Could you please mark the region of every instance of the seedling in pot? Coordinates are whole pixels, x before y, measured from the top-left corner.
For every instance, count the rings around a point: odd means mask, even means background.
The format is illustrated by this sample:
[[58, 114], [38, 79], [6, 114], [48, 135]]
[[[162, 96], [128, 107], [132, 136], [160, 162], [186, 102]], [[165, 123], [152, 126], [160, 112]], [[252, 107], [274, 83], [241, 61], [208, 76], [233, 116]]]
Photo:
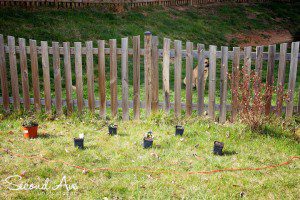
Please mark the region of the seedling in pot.
[[176, 125], [176, 130], [175, 135], [179, 135], [182, 136], [184, 131], [184, 127], [180, 125]]
[[223, 152], [222, 152], [224, 145], [224, 143], [216, 141], [214, 143], [213, 153], [216, 155], [223, 155]]
[[152, 131], [150, 131], [146, 133], [143, 140], [143, 147], [146, 148], [151, 148], [153, 144], [153, 139], [154, 139]]
[[84, 149], [84, 134], [79, 134], [79, 138], [74, 138], [74, 146], [80, 149]]
[[111, 124], [108, 126], [109, 134], [112, 135], [116, 135], [117, 133], [117, 125]]
[[28, 118], [24, 120], [22, 124], [24, 135], [24, 137], [29, 139], [33, 138], [37, 138], [38, 123], [32, 118]]

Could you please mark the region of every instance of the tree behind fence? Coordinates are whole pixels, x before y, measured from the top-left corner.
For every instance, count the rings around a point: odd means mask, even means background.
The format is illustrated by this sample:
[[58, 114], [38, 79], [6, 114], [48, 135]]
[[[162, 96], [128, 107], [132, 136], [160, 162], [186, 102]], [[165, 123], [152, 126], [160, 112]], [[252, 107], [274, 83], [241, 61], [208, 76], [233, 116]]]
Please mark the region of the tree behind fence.
[[[0, 59], [1, 97], [0, 102], [7, 113], [12, 110], [29, 109], [33, 103], [35, 112], [40, 112], [43, 106], [47, 113], [51, 113], [54, 106], [56, 115], [63, 115], [63, 107], [66, 107], [67, 114], [73, 113], [75, 107], [80, 114], [87, 108], [92, 113], [99, 107], [100, 116], [106, 117], [106, 107], [110, 108], [112, 117], [116, 117], [118, 113], [118, 107], [122, 108], [122, 120], [130, 120], [129, 109], [133, 108], [133, 119], [140, 119], [140, 108], [145, 109], [146, 117], [161, 108], [168, 113], [174, 108], [174, 116], [180, 116], [184, 108], [186, 116], [190, 116], [193, 110], [197, 110], [198, 115], [203, 115], [206, 109], [210, 118], [215, 120], [217, 111], [219, 113], [219, 121], [224, 124], [228, 111], [234, 121], [237, 114], [238, 98], [233, 94], [230, 102], [227, 96], [228, 90], [228, 74], [231, 70], [232, 76], [243, 65], [249, 68], [247, 74], [251, 69], [251, 65], [255, 66], [255, 71], [262, 77], [263, 60], [267, 60], [266, 86], [274, 85], [274, 73], [275, 63], [279, 61], [278, 65], [277, 88], [285, 85], [285, 69], [289, 66], [289, 75], [287, 92], [290, 98], [283, 107], [283, 90], [276, 90], [277, 96], [276, 105], [272, 106], [272, 93], [267, 95], [265, 107], [265, 114], [271, 113], [275, 107], [283, 108], [276, 112], [280, 115], [285, 112], [286, 117], [291, 117], [295, 111], [299, 112], [299, 105], [294, 107], [294, 96], [296, 84], [298, 60], [299, 56], [299, 42], [292, 42], [291, 47], [291, 53], [288, 52], [286, 43], [280, 45], [280, 50], [276, 53], [276, 45], [269, 45], [267, 53], [263, 51], [263, 46], [258, 46], [254, 52], [251, 47], [245, 47], [242, 52], [239, 47], [235, 47], [230, 52], [228, 47], [222, 46], [220, 52], [215, 45], [210, 45], [207, 52], [204, 45], [187, 42], [184, 49], [181, 41], [177, 40], [173, 42], [165, 37], [163, 41], [163, 49], [158, 49], [158, 37], [146, 32], [144, 36], [144, 48], [141, 48], [140, 36], [133, 36], [132, 41], [132, 48], [129, 48], [129, 41], [127, 37], [121, 39], [121, 48], [117, 48], [117, 40], [111, 38], [108, 42], [109, 48], [105, 47], [106, 42], [102, 40], [97, 41], [96, 47], [92, 41], [88, 41], [83, 44], [76, 41], [72, 47], [69, 42], [59, 43], [42, 41], [38, 47], [36, 40], [29, 40], [29, 46], [26, 46], [26, 40], [20, 37], [17, 42], [14, 37], [8, 36], [6, 45], [2, 35], [0, 35]], [[208, 97], [208, 104], [204, 104], [205, 96], [204, 63], [205, 58], [209, 58]], [[133, 67], [133, 101], [129, 100], [129, 94], [130, 82], [128, 76], [129, 71], [128, 59], [132, 57]], [[193, 102], [193, 73], [194, 63], [197, 63], [198, 72], [197, 93], [197, 102]], [[184, 65], [187, 79], [185, 89], [186, 101], [182, 103], [182, 75]], [[220, 84], [220, 104], [216, 105], [216, 84]], [[159, 79], [162, 79], [163, 102], [159, 102]], [[174, 63], [174, 85], [171, 87], [170, 76], [170, 67]], [[72, 95], [72, 77], [75, 77], [76, 99]], [[121, 78], [122, 90], [122, 95], [118, 97], [118, 78]], [[110, 101], [106, 100], [106, 83], [109, 83]], [[120, 56], [121, 63], [121, 77], [118, 77], [118, 69], [117, 64]], [[95, 72], [98, 77], [97, 81], [99, 92], [95, 95]], [[174, 103], [170, 102], [171, 88], [174, 88]], [[141, 88], [141, 73], [144, 73], [144, 88]], [[54, 78], [51, 84], [50, 68], [52, 68]], [[217, 82], [217, 68], [220, 72], [220, 82]], [[85, 77], [87, 85], [87, 94], [85, 94], [84, 83]], [[144, 61], [144, 71], [141, 71], [142, 57]], [[144, 101], [141, 101], [141, 91], [144, 91]], [[83, 71], [83, 63], [86, 63], [86, 71]], [[159, 71], [160, 61], [162, 65], [162, 72]], [[39, 70], [42, 70], [42, 77], [39, 77]], [[109, 73], [109, 80], [106, 80], [106, 73]], [[64, 91], [67, 98], [61, 98]], [[109, 65], [109, 71], [105, 71], [107, 65]], [[33, 85], [31, 94], [29, 85]], [[51, 85], [54, 86], [54, 92], [51, 91]], [[75, 76], [72, 76], [72, 71], [75, 71]], [[232, 65], [228, 66], [231, 59]], [[65, 88], [61, 87], [64, 82]], [[43, 94], [44, 98], [39, 97]]]

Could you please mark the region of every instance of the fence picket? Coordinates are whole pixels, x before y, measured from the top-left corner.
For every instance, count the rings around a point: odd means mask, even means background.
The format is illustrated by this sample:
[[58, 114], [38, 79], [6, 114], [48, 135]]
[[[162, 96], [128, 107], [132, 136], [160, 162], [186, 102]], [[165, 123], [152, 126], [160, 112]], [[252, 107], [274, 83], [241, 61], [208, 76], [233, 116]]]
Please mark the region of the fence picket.
[[225, 123], [226, 119], [226, 112], [227, 94], [227, 82], [228, 64], [228, 47], [222, 46], [221, 49], [222, 54], [221, 63], [221, 67], [220, 86], [220, 115], [219, 122], [221, 123]]
[[43, 75], [44, 88], [45, 102], [45, 107], [46, 113], [50, 114], [51, 112], [51, 95], [50, 78], [49, 60], [48, 44], [46, 41], [42, 41], [41, 44], [42, 63]]
[[288, 100], [286, 104], [286, 118], [288, 118], [292, 116], [293, 112], [293, 106], [294, 101], [293, 100], [297, 74], [298, 57], [299, 49], [299, 42], [293, 42], [291, 48], [291, 54], [290, 71], [289, 75], [288, 94]]
[[55, 95], [55, 99], [56, 113], [57, 115], [61, 115], [63, 113], [62, 108], [62, 90], [61, 81], [60, 62], [59, 43], [57, 42], [52, 42], [53, 58], [53, 63], [54, 77]]
[[26, 42], [24, 38], [19, 38], [19, 42], [20, 58], [21, 77], [22, 83], [23, 99], [24, 105], [24, 109], [26, 110], [30, 110], [30, 102], [29, 87], [28, 70], [27, 61], [26, 46]]
[[198, 68], [197, 87], [198, 102], [197, 103], [197, 110], [198, 116], [199, 116], [203, 115], [204, 111], [205, 111], [204, 106], [205, 86], [206, 85], [205, 83], [204, 74], [205, 64], [204, 66], [205, 59], [204, 55], [205, 47], [203, 44], [199, 44], [197, 45], [198, 63], [197, 68]]
[[[251, 70], [251, 55], [252, 47], [250, 46], [246, 47], [244, 49], [244, 66], [246, 69], [247, 74], [245, 75], [250, 76]], [[249, 85], [250, 87], [250, 84]]]
[[159, 58], [158, 51], [158, 38], [157, 36], [153, 36], [152, 39], [152, 50], [151, 54], [152, 58], [151, 64], [152, 62], [152, 69], [151, 73], [152, 77], [151, 78], [152, 87], [152, 91], [151, 108], [154, 113], [155, 112], [158, 110], [159, 100], [159, 77], [158, 60], [158, 56]]
[[29, 40], [30, 46], [30, 56], [31, 64], [32, 76], [32, 80], [34, 99], [34, 104], [35, 110], [39, 112], [41, 109], [40, 89], [39, 82], [38, 62], [37, 47], [36, 40]]
[[1, 87], [3, 102], [3, 108], [5, 112], [9, 112], [10, 111], [9, 104], [9, 100], [8, 85], [7, 72], [5, 54], [4, 40], [3, 35], [0, 35], [0, 73]]
[[121, 44], [122, 46], [122, 58], [121, 62], [122, 68], [122, 106], [122, 119], [125, 120], [129, 120], [129, 115], [128, 92], [129, 86], [128, 81], [129, 83], [128, 76], [128, 38], [122, 38]]
[[83, 88], [82, 71], [82, 46], [81, 42], [76, 42], [74, 43], [75, 57], [75, 71], [76, 85], [77, 103], [78, 112], [81, 113], [82, 113], [84, 104], [83, 103]]
[[278, 71], [277, 91], [276, 111], [277, 116], [281, 116], [282, 112], [283, 100], [283, 95], [285, 78], [286, 64], [286, 63], [287, 43], [284, 43], [280, 45], [280, 55]]
[[193, 43], [191, 42], [187, 42], [186, 45], [186, 116], [190, 116], [192, 113], [192, 88], [193, 80], [192, 82], [193, 76]]
[[94, 89], [94, 70], [93, 53], [93, 42], [91, 41], [87, 41], [86, 44], [86, 63], [87, 77], [88, 95], [88, 102], [89, 110], [92, 112], [94, 112], [95, 108], [95, 104]]
[[273, 89], [274, 78], [274, 74], [275, 58], [276, 45], [269, 45], [268, 52], [268, 62], [267, 71], [266, 88], [266, 97], [265, 110], [265, 114], [268, 115], [270, 114], [271, 110], [272, 93]]
[[152, 69], [151, 71], [152, 65], [151, 59], [152, 39], [152, 34], [149, 32], [145, 32], [144, 42], [145, 48], [144, 46], [145, 51], [144, 60], [144, 69], [145, 87], [145, 102], [146, 116], [149, 116], [151, 112], [151, 108], [152, 92], [151, 75]]
[[240, 56], [240, 48], [238, 47], [233, 47], [233, 53], [232, 72], [231, 82], [232, 94], [232, 106], [231, 117], [231, 121], [234, 122], [236, 118], [238, 111], [238, 96], [239, 74]]
[[15, 110], [19, 111], [20, 109], [20, 101], [19, 86], [18, 75], [16, 57], [15, 42], [15, 38], [12, 36], [8, 36], [8, 40], [9, 58], [10, 70], [11, 82], [13, 101], [13, 105]]
[[100, 108], [100, 116], [103, 118], [105, 118], [106, 114], [106, 86], [105, 67], [105, 41], [103, 40], [99, 40], [98, 43], [98, 76], [99, 90]]
[[255, 70], [257, 74], [260, 79], [262, 78], [263, 60], [263, 46], [257, 46], [256, 49], [256, 53], [255, 66]]
[[116, 117], [118, 109], [117, 89], [117, 50], [116, 39], [111, 39], [109, 40], [110, 48], [110, 82], [111, 100], [111, 111], [112, 117]]
[[208, 116], [213, 120], [215, 120], [215, 99], [216, 81], [216, 46], [210, 45], [209, 48], [210, 53], [209, 60], [209, 99], [208, 112]]
[[67, 114], [69, 115], [72, 113], [73, 109], [72, 91], [72, 78], [71, 63], [70, 48], [70, 44], [69, 42], [65, 42], [63, 43], [64, 61], [65, 79], [66, 94], [66, 98]]
[[175, 40], [174, 43], [175, 54], [174, 63], [174, 85], [175, 99], [174, 106], [175, 116], [180, 116], [181, 114], [181, 88], [182, 80], [181, 82], [182, 64], [182, 53], [181, 55], [182, 47], [182, 42], [178, 40]]
[[140, 36], [134, 36], [133, 39], [133, 93], [134, 91], [133, 98], [133, 107], [134, 119], [139, 119], [140, 117]]
[[170, 39], [166, 38], [164, 38], [163, 49], [163, 65], [162, 63], [163, 70], [162, 74], [163, 78], [163, 82], [164, 100], [164, 109], [168, 114], [170, 111], [170, 73]]

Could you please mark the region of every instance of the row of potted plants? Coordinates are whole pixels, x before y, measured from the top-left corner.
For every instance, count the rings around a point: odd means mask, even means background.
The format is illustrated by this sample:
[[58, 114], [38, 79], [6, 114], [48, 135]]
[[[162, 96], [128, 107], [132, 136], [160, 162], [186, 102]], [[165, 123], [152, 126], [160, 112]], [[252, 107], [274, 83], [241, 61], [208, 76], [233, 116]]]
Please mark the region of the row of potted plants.
[[[30, 118], [25, 120], [24, 120], [22, 124], [24, 135], [25, 138], [29, 139], [36, 138], [37, 136], [38, 124], [34, 119]], [[152, 131], [148, 131], [144, 136], [143, 141], [143, 147], [146, 148], [151, 148], [153, 145], [153, 141], [154, 139]], [[214, 143], [213, 153], [217, 155], [223, 155], [222, 151], [224, 146], [224, 143], [216, 141]], [[80, 149], [84, 149], [84, 134], [79, 134], [79, 138], [74, 138], [74, 146], [79, 148]], [[114, 124], [110, 124], [108, 127], [108, 133], [111, 135], [116, 135], [118, 126]], [[184, 132], [184, 127], [179, 125], [176, 125], [175, 136], [182, 136]]]

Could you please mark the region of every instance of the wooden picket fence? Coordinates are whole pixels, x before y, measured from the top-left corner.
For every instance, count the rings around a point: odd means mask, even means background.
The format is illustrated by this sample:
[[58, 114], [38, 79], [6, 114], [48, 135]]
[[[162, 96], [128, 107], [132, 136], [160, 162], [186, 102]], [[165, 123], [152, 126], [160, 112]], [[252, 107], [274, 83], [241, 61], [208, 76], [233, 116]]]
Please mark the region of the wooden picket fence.
[[[276, 111], [280, 114], [285, 111], [286, 117], [292, 116], [295, 111], [299, 113], [300, 103], [294, 107], [294, 99], [299, 53], [299, 42], [292, 42], [291, 47], [291, 53], [287, 53], [288, 43], [280, 44], [280, 51], [276, 53], [276, 45], [268, 45], [268, 52], [263, 52], [263, 46], [257, 46], [256, 51], [252, 53], [252, 47], [245, 47], [243, 51], [238, 47], [234, 47], [230, 52], [228, 47], [222, 46], [220, 52], [215, 45], [210, 45], [208, 52], [203, 44], [197, 44], [195, 50], [195, 45], [191, 42], [186, 42], [186, 49], [182, 49], [182, 42], [178, 40], [172, 41], [165, 37], [163, 41], [163, 49], [158, 49], [158, 37], [146, 32], [144, 36], [144, 49], [141, 48], [140, 36], [132, 36], [132, 48], [129, 48], [129, 41], [127, 37], [121, 39], [121, 48], [117, 48], [117, 39], [109, 39], [109, 48], [105, 47], [105, 40], [98, 40], [95, 48], [92, 41], [86, 41], [83, 48], [82, 42], [75, 42], [73, 48], [68, 41], [61, 44], [55, 41], [50, 48], [47, 41], [41, 41], [38, 47], [36, 40], [29, 40], [29, 46], [26, 46], [26, 39], [18, 38], [18, 47], [13, 36], [8, 36], [6, 45], [2, 34], [0, 37], [0, 63], [1, 95], [0, 102], [5, 112], [21, 110], [21, 104], [25, 110], [31, 109], [33, 103], [35, 111], [40, 112], [44, 105], [46, 113], [51, 113], [54, 107], [56, 115], [63, 115], [63, 106], [66, 106], [67, 114], [73, 113], [75, 107], [79, 113], [83, 112], [86, 106], [93, 113], [97, 107], [102, 117], [106, 117], [106, 108], [110, 106], [112, 118], [118, 115], [118, 108], [122, 108], [122, 118], [127, 121], [130, 117], [128, 109], [133, 108], [133, 119], [140, 119], [140, 109], [144, 108], [147, 116], [161, 108], [168, 112], [173, 109], [176, 116], [181, 115], [181, 109], [185, 109], [186, 116], [190, 116], [193, 110], [197, 110], [198, 115], [202, 115], [206, 109], [210, 118], [215, 120], [216, 112], [220, 112], [219, 119], [221, 123], [226, 122], [226, 113], [230, 112], [234, 116], [237, 111], [233, 101], [228, 103], [227, 96], [228, 87], [227, 78], [229, 60], [232, 60], [232, 71], [239, 68], [242, 60], [245, 67], [255, 65], [255, 70], [260, 73], [263, 66], [263, 61], [267, 59], [267, 66], [266, 85], [273, 85], [275, 62], [279, 60], [277, 87], [284, 86], [285, 80], [286, 62], [290, 62], [289, 78], [288, 82], [289, 100], [282, 111]], [[197, 102], [192, 103], [192, 78], [194, 60], [198, 64], [198, 79]], [[209, 100], [208, 105], [204, 104], [205, 91], [204, 82], [204, 59], [209, 57], [208, 96]], [[128, 59], [132, 56], [133, 67], [133, 99], [129, 101]], [[218, 59], [221, 59], [220, 70], [220, 105], [216, 105], [216, 75]], [[182, 80], [182, 66], [185, 59], [186, 70], [186, 102], [181, 102]], [[174, 103], [170, 103], [170, 72], [171, 58], [174, 63]], [[72, 99], [72, 71], [75, 67], [76, 91], [76, 99]], [[99, 94], [95, 98], [94, 79], [94, 67], [98, 77]], [[144, 88], [141, 88], [140, 80], [141, 70], [141, 57], [144, 61]], [[117, 95], [117, 81], [119, 77], [122, 81], [122, 96], [120, 101]], [[163, 90], [163, 102], [159, 102], [159, 81], [162, 78]], [[104, 61], [109, 58], [109, 70], [110, 80], [105, 79], [105, 67], [108, 63]], [[117, 65], [119, 54], [121, 58], [121, 77], [117, 76]], [[109, 81], [111, 101], [106, 100], [106, 84]], [[271, 98], [269, 98], [265, 108], [267, 114], [272, 111]], [[87, 100], [84, 99], [84, 84], [83, 77], [87, 77]], [[54, 82], [51, 84], [50, 73], [51, 64], [48, 60], [52, 61]], [[282, 95], [277, 94], [277, 106], [282, 107]], [[51, 99], [51, 85], [54, 84], [54, 93], [55, 99]], [[159, 77], [159, 64], [162, 60], [162, 76]], [[144, 101], [141, 101], [141, 90], [145, 91]], [[83, 56], [85, 58], [86, 70], [83, 73]], [[29, 87], [29, 77], [32, 77], [32, 91]], [[62, 99], [62, 92], [66, 92], [66, 99]], [[28, 63], [29, 59], [32, 68], [28, 71]], [[19, 84], [22, 89], [22, 99], [20, 93]], [[62, 78], [61, 68], [65, 70]], [[38, 76], [41, 69], [43, 76]], [[62, 81], [64, 81], [65, 88], [62, 88]], [[43, 92], [39, 84], [43, 84]], [[45, 98], [40, 98], [42, 93]], [[33, 93], [33, 98], [29, 95]]]
[[27, 7], [48, 6], [50, 5], [60, 7], [70, 8], [90, 6], [100, 5], [111, 6], [125, 6], [129, 8], [144, 6], [152, 5], [173, 6], [191, 5], [190, 6], [209, 4], [214, 3], [234, 2], [235, 3], [260, 3], [276, 1], [277, 2], [292, 2], [295, 0], [0, 0], [0, 6], [22, 6]]

